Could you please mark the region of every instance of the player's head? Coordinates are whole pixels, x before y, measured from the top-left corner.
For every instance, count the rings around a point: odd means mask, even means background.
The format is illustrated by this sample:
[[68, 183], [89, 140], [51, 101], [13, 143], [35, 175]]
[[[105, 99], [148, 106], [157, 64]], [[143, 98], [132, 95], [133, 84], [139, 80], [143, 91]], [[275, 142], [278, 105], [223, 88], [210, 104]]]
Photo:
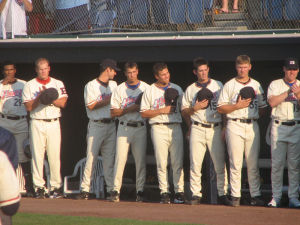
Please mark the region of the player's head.
[[252, 67], [251, 65], [251, 61], [249, 56], [245, 55], [241, 55], [237, 57], [235, 62], [236, 64], [237, 77], [244, 78], [249, 76], [249, 73]]
[[284, 63], [283, 72], [284, 70], [285, 76], [285, 81], [289, 82], [291, 83], [295, 81], [299, 72], [299, 64], [297, 59], [295, 58], [287, 58]]
[[6, 61], [2, 63], [2, 69], [4, 77], [10, 77], [14, 78], [16, 73], [16, 65], [11, 61]]
[[115, 60], [111, 59], [104, 59], [100, 64], [100, 75], [103, 74], [107, 75], [110, 81], [111, 80], [112, 80], [117, 73], [117, 71], [120, 71], [120, 69], [117, 65], [117, 62]]
[[155, 77], [158, 80], [156, 81], [162, 85], [167, 85], [169, 83], [170, 79], [170, 75], [167, 64], [161, 62], [159, 63], [155, 63], [153, 67], [153, 73]]
[[44, 58], [38, 58], [35, 62], [35, 68], [37, 75], [38, 78], [42, 80], [44, 80], [48, 79], [50, 72], [50, 63], [48, 59]]
[[138, 81], [138, 66], [136, 62], [126, 62], [124, 66], [124, 73], [127, 79], [127, 82], [132, 83], [134, 83]]
[[208, 76], [209, 72], [208, 60], [207, 62], [205, 59], [198, 57], [200, 58], [195, 58], [193, 61], [193, 72], [197, 77], [199, 82], [207, 82], [209, 78]]

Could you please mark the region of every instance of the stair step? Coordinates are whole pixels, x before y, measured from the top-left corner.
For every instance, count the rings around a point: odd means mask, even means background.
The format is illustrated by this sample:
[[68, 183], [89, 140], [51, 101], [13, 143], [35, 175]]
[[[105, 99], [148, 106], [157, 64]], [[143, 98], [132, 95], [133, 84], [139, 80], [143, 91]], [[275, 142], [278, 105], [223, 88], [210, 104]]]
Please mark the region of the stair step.
[[247, 18], [246, 13], [225, 13], [221, 14], [214, 14], [213, 17], [215, 21], [224, 20], [246, 20]]
[[230, 27], [226, 27], [226, 29], [224, 30], [224, 27], [200, 27], [196, 30], [199, 31], [203, 32], [205, 31], [209, 32], [209, 31], [233, 31], [248, 30], [248, 27], [246, 26], [234, 26]]
[[215, 21], [214, 24], [216, 27], [223, 27], [221, 28], [227, 27], [225, 28], [230, 27], [237, 27], [246, 26], [247, 28], [248, 24], [247, 21], [243, 21], [237, 20], [239, 21]]

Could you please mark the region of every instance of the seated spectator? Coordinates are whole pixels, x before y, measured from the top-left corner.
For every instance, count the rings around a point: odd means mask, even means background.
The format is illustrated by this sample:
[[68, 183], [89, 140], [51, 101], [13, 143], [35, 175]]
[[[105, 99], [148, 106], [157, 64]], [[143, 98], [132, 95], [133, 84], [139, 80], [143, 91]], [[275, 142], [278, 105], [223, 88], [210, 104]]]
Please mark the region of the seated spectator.
[[31, 0], [0, 0], [0, 12], [1, 16], [0, 20], [1, 24], [0, 29], [0, 37], [3, 37], [5, 40], [7, 36], [7, 32], [11, 33], [12, 38], [16, 35], [27, 35], [27, 28], [25, 11], [31, 12], [33, 9], [32, 5]]
[[56, 16], [55, 20], [56, 30], [57, 32], [66, 31], [77, 31], [86, 30], [88, 29], [89, 21], [89, 13], [88, 8], [89, 0], [56, 0]]

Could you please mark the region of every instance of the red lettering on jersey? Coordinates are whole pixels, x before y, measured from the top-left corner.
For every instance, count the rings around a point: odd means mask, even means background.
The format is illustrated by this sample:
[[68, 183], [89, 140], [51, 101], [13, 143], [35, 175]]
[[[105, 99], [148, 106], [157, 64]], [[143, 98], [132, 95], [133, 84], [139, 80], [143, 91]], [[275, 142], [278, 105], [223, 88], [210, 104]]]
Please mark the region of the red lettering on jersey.
[[61, 93], [62, 95], [67, 94], [65, 87], [61, 88], [59, 89], [61, 89]]

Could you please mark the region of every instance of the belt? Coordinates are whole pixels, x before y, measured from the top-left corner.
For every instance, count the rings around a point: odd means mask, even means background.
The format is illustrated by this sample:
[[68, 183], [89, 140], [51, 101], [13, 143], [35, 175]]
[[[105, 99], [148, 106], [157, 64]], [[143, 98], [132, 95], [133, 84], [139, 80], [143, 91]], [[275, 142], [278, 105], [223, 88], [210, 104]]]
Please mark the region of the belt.
[[230, 120], [237, 121], [242, 123], [246, 123], [249, 124], [255, 121], [257, 121], [257, 119], [232, 119]]
[[38, 120], [46, 122], [53, 122], [58, 120], [60, 118], [56, 118], [52, 119], [36, 119], [34, 120]]
[[4, 118], [12, 120], [19, 120], [27, 117], [25, 116], [9, 116], [2, 114], [1, 113], [1, 117]]
[[114, 120], [110, 118], [105, 118], [103, 119], [97, 120], [93, 120], [93, 122], [99, 122], [103, 123], [108, 124], [112, 122], [114, 122]]
[[219, 126], [219, 123], [204, 124], [196, 121], [194, 121], [193, 124], [201, 126], [205, 128], [210, 128]]
[[179, 122], [171, 122], [169, 123], [154, 123], [150, 125], [167, 125], [180, 124]]
[[274, 123], [283, 125], [288, 126], [293, 126], [297, 124], [300, 124], [300, 123], [299, 119], [298, 121], [289, 121], [283, 122], [276, 120], [274, 121], [276, 122]]
[[145, 125], [144, 122], [126, 122], [128, 123], [121, 121], [123, 122], [120, 122], [121, 125], [130, 126], [131, 127], [135, 127], [144, 126]]

